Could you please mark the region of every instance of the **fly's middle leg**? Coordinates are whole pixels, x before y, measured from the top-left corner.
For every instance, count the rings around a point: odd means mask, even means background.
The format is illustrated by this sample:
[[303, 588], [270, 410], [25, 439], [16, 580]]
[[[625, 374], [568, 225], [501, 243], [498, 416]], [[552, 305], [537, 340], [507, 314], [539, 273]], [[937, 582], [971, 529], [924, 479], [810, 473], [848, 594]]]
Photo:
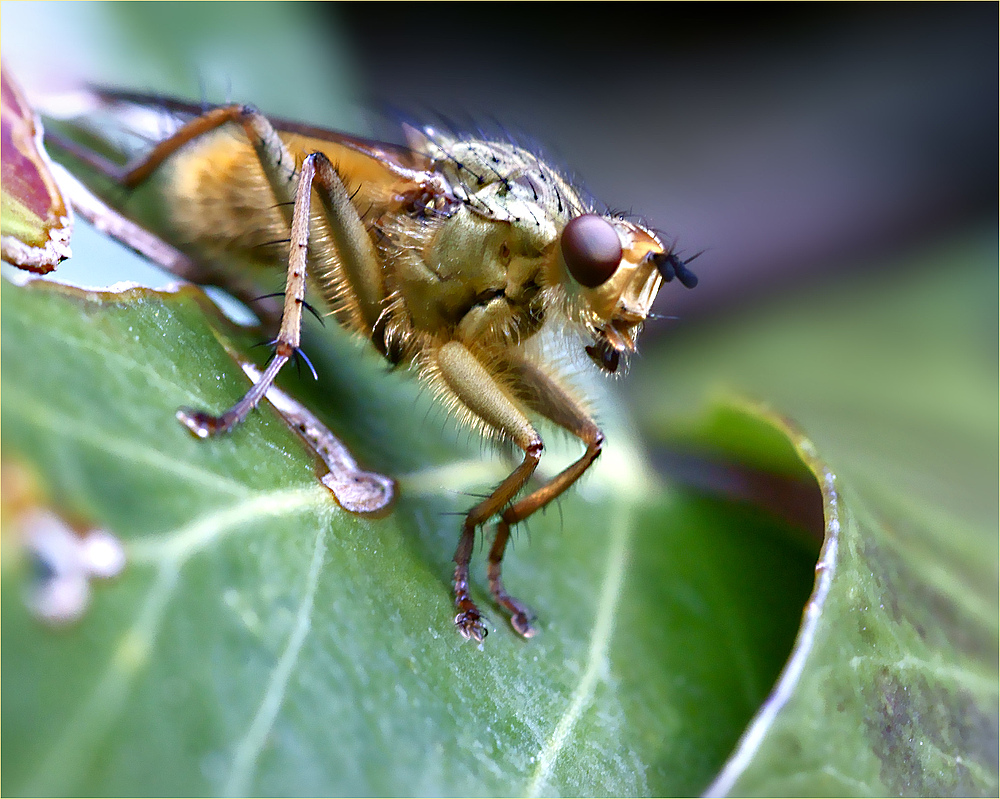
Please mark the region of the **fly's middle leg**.
[[494, 491], [467, 514], [454, 558], [456, 566], [453, 580], [455, 604], [459, 612], [454, 620], [458, 629], [464, 637], [480, 641], [487, 635], [479, 610], [471, 597], [469, 585], [469, 568], [476, 530], [510, 503], [535, 471], [543, 450], [543, 442], [518, 404], [501, 386], [496, 379], [464, 344], [453, 340], [442, 346], [436, 353], [436, 365], [446, 385], [465, 406], [493, 428], [509, 436], [524, 453], [523, 460]]

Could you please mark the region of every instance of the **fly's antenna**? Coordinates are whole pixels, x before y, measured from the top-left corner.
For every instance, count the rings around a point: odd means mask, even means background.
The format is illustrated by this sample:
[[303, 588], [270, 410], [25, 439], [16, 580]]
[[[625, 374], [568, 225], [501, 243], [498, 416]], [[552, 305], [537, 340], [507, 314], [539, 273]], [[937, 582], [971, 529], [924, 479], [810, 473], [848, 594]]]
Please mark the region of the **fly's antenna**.
[[647, 256], [655, 265], [665, 281], [670, 283], [675, 277], [684, 286], [689, 289], [695, 288], [699, 282], [697, 276], [686, 267], [703, 253], [704, 249], [684, 261], [672, 252], [652, 253]]

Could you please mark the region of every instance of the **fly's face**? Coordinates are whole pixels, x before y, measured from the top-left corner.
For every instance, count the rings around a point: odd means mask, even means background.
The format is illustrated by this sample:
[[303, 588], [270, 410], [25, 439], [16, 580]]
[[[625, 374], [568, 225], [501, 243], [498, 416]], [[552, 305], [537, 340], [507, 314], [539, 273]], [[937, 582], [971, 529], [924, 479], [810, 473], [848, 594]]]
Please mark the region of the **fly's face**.
[[677, 278], [687, 287], [695, 286], [698, 280], [654, 233], [638, 224], [620, 218], [589, 213], [572, 218], [561, 231], [558, 252], [558, 261], [576, 317], [584, 324], [593, 336], [593, 343], [585, 347], [588, 356], [605, 372], [616, 373], [622, 356], [636, 350], [636, 340], [662, 284]]

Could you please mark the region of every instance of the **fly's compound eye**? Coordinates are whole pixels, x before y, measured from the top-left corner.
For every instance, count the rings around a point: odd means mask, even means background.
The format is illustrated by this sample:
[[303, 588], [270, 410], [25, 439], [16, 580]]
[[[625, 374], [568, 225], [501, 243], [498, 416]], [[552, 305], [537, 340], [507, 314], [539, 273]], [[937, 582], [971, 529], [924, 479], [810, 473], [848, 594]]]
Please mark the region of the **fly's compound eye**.
[[614, 227], [603, 217], [593, 214], [585, 214], [571, 220], [563, 230], [560, 243], [563, 257], [571, 275], [579, 283], [588, 288], [595, 288], [603, 284], [614, 274], [622, 259], [622, 247]]

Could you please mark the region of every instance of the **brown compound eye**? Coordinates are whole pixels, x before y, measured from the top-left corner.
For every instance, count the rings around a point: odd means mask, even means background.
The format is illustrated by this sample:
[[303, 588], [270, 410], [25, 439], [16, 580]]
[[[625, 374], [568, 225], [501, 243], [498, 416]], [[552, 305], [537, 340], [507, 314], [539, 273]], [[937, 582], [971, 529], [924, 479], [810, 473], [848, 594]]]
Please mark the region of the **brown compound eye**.
[[620, 241], [614, 227], [603, 217], [593, 214], [585, 214], [571, 220], [564, 229], [561, 238], [562, 255], [572, 277], [579, 283], [588, 288], [594, 288], [604, 283], [614, 274], [622, 259], [622, 250]]

